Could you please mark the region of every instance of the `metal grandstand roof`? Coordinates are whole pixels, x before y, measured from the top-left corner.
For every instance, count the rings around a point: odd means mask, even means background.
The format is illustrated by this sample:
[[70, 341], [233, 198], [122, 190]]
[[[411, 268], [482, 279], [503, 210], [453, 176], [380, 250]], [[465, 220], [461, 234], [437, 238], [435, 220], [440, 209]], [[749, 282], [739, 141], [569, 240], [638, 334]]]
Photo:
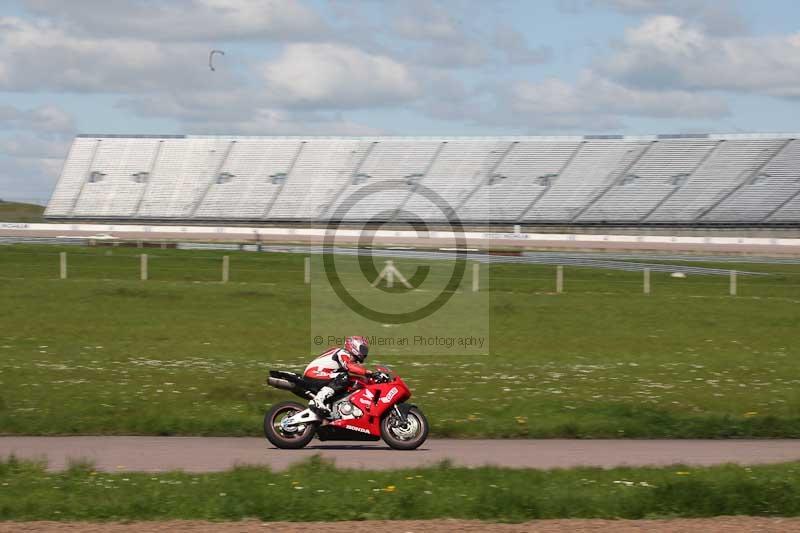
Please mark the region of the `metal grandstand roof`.
[[285, 139], [289, 140], [316, 139], [334, 139], [372, 141], [407, 140], [411, 141], [418, 140], [466, 140], [511, 141], [607, 140], [640, 141], [676, 139], [748, 140], [765, 139], [800, 139], [800, 132], [792, 133], [783, 133], [681, 133], [630, 135], [607, 134], [520, 136], [511, 135], [491, 136], [466, 136], [448, 135], [426, 136], [365, 136], [285, 135], [249, 135], [205, 134], [201, 135], [189, 134], [151, 134], [85, 133], [77, 134], [76, 138], [91, 138], [100, 139], [104, 138], [183, 139], [195, 138], [200, 139]]
[[99, 134], [83, 133], [75, 135], [78, 138], [158, 138], [156, 139], [169, 138], [174, 139], [187, 138], [187, 135], [175, 134], [104, 134]]

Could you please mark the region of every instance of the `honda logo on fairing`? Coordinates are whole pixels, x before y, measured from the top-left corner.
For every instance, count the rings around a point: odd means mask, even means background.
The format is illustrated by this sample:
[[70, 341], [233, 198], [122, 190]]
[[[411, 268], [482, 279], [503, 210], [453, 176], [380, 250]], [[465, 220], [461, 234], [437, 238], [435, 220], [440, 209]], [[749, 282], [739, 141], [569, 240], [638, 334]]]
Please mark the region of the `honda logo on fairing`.
[[350, 425], [348, 425], [344, 428], [351, 430], [369, 434], [370, 432], [369, 430], [362, 428]]
[[398, 391], [397, 387], [393, 387], [381, 400], [383, 403], [387, 403], [391, 402], [392, 398], [396, 395]]

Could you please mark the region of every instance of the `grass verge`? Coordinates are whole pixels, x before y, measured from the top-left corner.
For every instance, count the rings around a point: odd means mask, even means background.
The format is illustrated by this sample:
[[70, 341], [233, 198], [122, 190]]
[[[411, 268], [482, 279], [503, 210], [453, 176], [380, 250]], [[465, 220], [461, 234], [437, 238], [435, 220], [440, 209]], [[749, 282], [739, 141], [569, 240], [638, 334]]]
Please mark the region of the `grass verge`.
[[543, 471], [488, 468], [471, 469], [453, 468], [446, 464], [422, 469], [387, 471], [340, 470], [316, 457], [281, 474], [262, 468], [241, 467], [228, 472], [202, 475], [177, 472], [159, 474], [95, 472], [89, 464], [77, 463], [65, 472], [47, 473], [42, 465], [10, 459], [0, 463], [0, 520], [155, 520], [180, 519], [229, 520], [256, 518], [266, 521], [303, 521], [459, 518], [517, 522], [545, 518], [609, 518], [706, 517], [726, 515], [800, 516], [800, 463], [746, 467], [730, 465], [717, 467], [621, 468], [607, 470], [588, 468]]
[[[553, 294], [555, 267], [533, 265], [493, 265], [487, 289], [490, 356], [409, 354], [374, 346], [368, 363], [390, 365], [411, 384], [416, 402], [431, 420], [433, 437], [800, 437], [800, 345], [800, 266], [746, 264], [725, 266], [765, 272], [771, 276], [739, 278], [740, 297], [727, 297], [727, 278], [690, 275], [686, 280], [653, 275], [653, 295], [641, 295], [641, 274], [589, 269], [565, 268], [566, 294]], [[149, 249], [151, 281], [139, 282], [137, 249], [28, 246], [0, 246], [0, 434], [39, 434], [260, 435], [262, 415], [271, 403], [291, 396], [264, 385], [268, 369], [301, 370], [311, 358], [309, 288], [303, 284], [303, 255]], [[69, 280], [58, 280], [58, 251], [69, 253]], [[222, 255], [231, 256], [231, 283], [218, 284]], [[412, 269], [398, 261], [403, 272]]]
[[5, 222], [22, 222], [29, 223], [42, 222], [45, 207], [33, 204], [4, 201], [0, 200], [0, 221]]

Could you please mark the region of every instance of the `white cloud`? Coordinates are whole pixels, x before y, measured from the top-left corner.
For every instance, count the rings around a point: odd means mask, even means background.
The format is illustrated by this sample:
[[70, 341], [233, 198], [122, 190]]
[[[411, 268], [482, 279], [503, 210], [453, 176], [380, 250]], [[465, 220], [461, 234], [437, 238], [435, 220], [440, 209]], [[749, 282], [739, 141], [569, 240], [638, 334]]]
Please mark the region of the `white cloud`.
[[34, 199], [42, 202], [55, 182], [68, 149], [74, 126], [73, 118], [63, 110], [55, 106], [49, 105], [28, 109], [21, 109], [13, 106], [3, 105], [0, 109], [0, 127], [4, 133], [0, 139], [0, 197], [7, 199]]
[[490, 51], [482, 42], [475, 40], [465, 40], [460, 42], [436, 43], [431, 43], [425, 46], [414, 48], [413, 52], [407, 55], [410, 62], [414, 64], [435, 67], [442, 69], [473, 68], [486, 66], [491, 58]]
[[[393, 41], [393, 45], [387, 48], [394, 50], [394, 57], [402, 58], [410, 64], [445, 69], [479, 69], [498, 65], [537, 64], [547, 61], [552, 53], [547, 47], [530, 45], [525, 36], [506, 22], [497, 22], [502, 9], [490, 3], [457, 1], [407, 0], [403, 2], [387, 3], [382, 11], [387, 23], [370, 28]], [[384, 30], [387, 25], [390, 32]]]
[[45, 202], [55, 183], [61, 169], [66, 152], [57, 158], [33, 157], [4, 157], [0, 154], [0, 198], [7, 200]]
[[519, 81], [510, 85], [499, 99], [505, 111], [499, 115], [505, 120], [521, 122], [533, 127], [561, 129], [615, 129], [624, 126], [624, 118], [633, 117], [682, 118], [716, 118], [727, 115], [728, 109], [723, 99], [708, 95], [697, 95], [687, 91], [653, 91], [632, 89], [600, 77], [588, 71], [582, 74], [575, 84], [552, 78], [539, 82]]
[[181, 131], [193, 134], [289, 135], [374, 135], [385, 133], [383, 130], [347, 119], [341, 113], [282, 109], [271, 105], [253, 91], [244, 89], [236, 91], [216, 93], [210, 92], [141, 95], [122, 100], [118, 107], [131, 111], [139, 116], [158, 118], [170, 117], [180, 124]]
[[0, 89], [14, 91], [132, 92], [144, 90], [167, 89], [173, 90], [216, 85], [220, 87], [230, 82], [229, 76], [211, 76], [207, 65], [208, 47], [196, 44], [164, 45], [160, 43], [126, 38], [114, 38], [102, 39], [77, 36], [47, 22], [34, 22], [12, 17], [1, 17], [0, 22], [0, 48], [5, 51], [0, 60]]
[[535, 48], [530, 47], [525, 38], [522, 34], [511, 27], [506, 25], [499, 25], [495, 30], [493, 41], [494, 46], [504, 55], [507, 62], [513, 64], [537, 64], [542, 63], [550, 59], [552, 55], [552, 50], [548, 47], [543, 46]]
[[31, 159], [62, 159], [66, 156], [70, 143], [70, 139], [66, 137], [48, 138], [44, 138], [29, 134], [10, 137], [0, 137], [0, 153], [16, 158]]
[[7, 130], [23, 130], [44, 133], [57, 133], [70, 132], [74, 130], [73, 118], [67, 113], [56, 106], [48, 105], [41, 106], [32, 109], [24, 110], [11, 106], [0, 105], [0, 126]]
[[800, 34], [751, 37], [747, 36], [730, 37], [710, 35], [699, 26], [673, 16], [658, 16], [647, 19], [640, 25], [627, 31], [623, 42], [612, 56], [600, 64], [600, 70], [624, 83], [643, 88], [669, 88], [691, 90], [719, 90], [748, 92], [795, 98], [800, 97]]
[[266, 108], [259, 108], [254, 110], [248, 118], [235, 121], [222, 121], [206, 120], [188, 126], [200, 133], [214, 133], [222, 131], [246, 135], [333, 135], [356, 136], [379, 135], [386, 134], [385, 130], [350, 120], [337, 113], [296, 113], [278, 109]]
[[148, 38], [159, 41], [176, 40], [210, 40], [215, 41], [249, 39], [272, 40], [295, 40], [317, 38], [327, 31], [326, 25], [317, 13], [297, 0], [171, 0], [167, 2], [156, 0], [123, 1], [115, 0], [82, 0], [75, 2], [66, 2], [62, 0], [27, 0], [27, 6], [35, 13], [41, 16], [58, 20], [61, 24], [85, 36], [124, 37], [140, 40]]
[[438, 41], [442, 42], [463, 40], [463, 24], [454, 13], [458, 11], [451, 6], [447, 9], [445, 6], [428, 1], [407, 1], [396, 4], [390, 8], [392, 15], [391, 27], [397, 35], [405, 39]]
[[722, 35], [744, 33], [747, 25], [739, 11], [739, 0], [561, 0], [561, 5], [569, 10], [578, 11], [590, 8], [604, 8], [614, 10], [624, 14], [636, 16], [671, 15], [694, 21], [702, 25], [709, 32]]
[[287, 45], [282, 55], [276, 60], [263, 65], [261, 71], [266, 87], [267, 98], [272, 102], [292, 107], [361, 108], [401, 103], [415, 98], [419, 93], [419, 85], [405, 65], [385, 56], [372, 54], [350, 46], [332, 43], [297, 43]]

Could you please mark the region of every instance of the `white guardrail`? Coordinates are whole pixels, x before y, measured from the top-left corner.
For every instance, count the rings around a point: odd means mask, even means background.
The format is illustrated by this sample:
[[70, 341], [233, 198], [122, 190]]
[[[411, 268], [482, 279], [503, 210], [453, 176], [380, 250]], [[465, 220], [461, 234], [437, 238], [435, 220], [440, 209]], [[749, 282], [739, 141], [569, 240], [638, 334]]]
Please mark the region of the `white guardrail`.
[[[160, 234], [222, 234], [232, 236], [324, 236], [328, 230], [321, 228], [272, 228], [209, 226], [135, 225], [22, 223], [8, 222], [0, 222], [0, 230], [24, 232], [28, 234], [39, 232], [61, 232], [66, 236], [71, 233], [92, 234], [134, 233], [151, 234], [156, 238]], [[654, 244], [672, 243], [679, 244], [760, 245], [800, 247], [800, 239], [784, 238], [664, 236], [531, 233], [464, 232], [465, 239], [494, 240], [577, 242], [649, 243]], [[411, 231], [378, 230], [373, 232], [375, 237], [420, 238], [419, 232]], [[359, 237], [363, 231], [356, 229], [336, 229], [336, 237]], [[455, 233], [442, 231], [429, 231], [426, 238], [441, 239], [452, 239]]]

